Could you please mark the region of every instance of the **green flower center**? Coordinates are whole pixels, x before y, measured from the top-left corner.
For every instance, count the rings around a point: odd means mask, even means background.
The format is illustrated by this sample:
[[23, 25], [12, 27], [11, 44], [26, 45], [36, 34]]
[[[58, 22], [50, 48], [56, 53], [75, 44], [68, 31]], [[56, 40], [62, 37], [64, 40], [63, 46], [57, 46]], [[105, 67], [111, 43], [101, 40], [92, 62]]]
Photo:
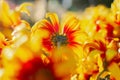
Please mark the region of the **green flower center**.
[[66, 36], [65, 35], [61, 35], [57, 34], [51, 37], [53, 38], [51, 39], [54, 45], [57, 46], [65, 45], [69, 42], [66, 40], [68, 40]]

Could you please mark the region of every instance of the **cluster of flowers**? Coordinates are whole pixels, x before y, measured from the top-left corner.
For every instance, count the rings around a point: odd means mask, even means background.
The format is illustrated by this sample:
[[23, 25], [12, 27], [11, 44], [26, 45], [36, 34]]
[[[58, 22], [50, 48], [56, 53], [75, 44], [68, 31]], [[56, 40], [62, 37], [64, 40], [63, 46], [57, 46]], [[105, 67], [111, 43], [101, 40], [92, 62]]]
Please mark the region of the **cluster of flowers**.
[[45, 18], [39, 21], [38, 21], [32, 26], [26, 21], [21, 19], [21, 12], [26, 12], [29, 16], [29, 12], [26, 7], [32, 4], [27, 3], [24, 3], [17, 7], [13, 10], [10, 9], [8, 4], [3, 0], [0, 0], [0, 80], [120, 80], [120, 48], [119, 50], [120, 44], [120, 6], [120, 0], [116, 0], [112, 3], [111, 8], [108, 8], [101, 5], [95, 7], [91, 7], [87, 8], [84, 12], [79, 14], [79, 18], [77, 18], [73, 15], [68, 15], [65, 17], [63, 17], [61, 21], [55, 13], [47, 13]]

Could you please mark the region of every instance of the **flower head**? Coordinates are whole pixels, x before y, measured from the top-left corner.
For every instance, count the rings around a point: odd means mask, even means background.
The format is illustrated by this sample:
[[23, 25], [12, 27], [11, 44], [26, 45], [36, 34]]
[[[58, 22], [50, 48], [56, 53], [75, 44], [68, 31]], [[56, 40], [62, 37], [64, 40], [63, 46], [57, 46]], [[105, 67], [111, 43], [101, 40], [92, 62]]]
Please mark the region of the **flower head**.
[[111, 9], [114, 22], [117, 22], [115, 23], [120, 24], [120, 8], [119, 10], [120, 3], [119, 5], [120, 1], [120, 0], [114, 0], [114, 1], [111, 6]]
[[[96, 40], [105, 40], [105, 39], [109, 41], [111, 41], [111, 37], [112, 38], [114, 37], [113, 30], [114, 32], [114, 27], [113, 22], [111, 22], [109, 18], [110, 16], [110, 9], [105, 7], [106, 6], [101, 5], [97, 5], [99, 6], [91, 7], [87, 8], [83, 14], [83, 17], [81, 19], [81, 24], [80, 28], [86, 32], [90, 38], [91, 41], [91, 39]], [[103, 11], [105, 12], [102, 12]]]
[[46, 17], [47, 17], [47, 18], [40, 21], [35, 24], [32, 28], [32, 33], [31, 37], [32, 35], [31, 39], [32, 43], [33, 46], [37, 46], [37, 48], [35, 48], [36, 51], [38, 47], [38, 51], [41, 48], [47, 52], [50, 52], [56, 48], [58, 48], [62, 46], [66, 46], [74, 50], [73, 48], [80, 46], [84, 43], [86, 39], [86, 34], [85, 36], [84, 32], [80, 31], [79, 26], [80, 25], [79, 20], [72, 16], [73, 17], [69, 17], [65, 19], [67, 20], [63, 20], [65, 21], [60, 25], [58, 17], [55, 13], [48, 13]]
[[22, 19], [21, 21], [21, 12], [24, 12], [28, 14], [29, 16], [29, 12], [26, 7], [32, 5], [29, 3], [25, 3], [21, 4], [18, 8], [17, 6], [14, 10], [11, 10], [9, 5], [8, 4], [5, 0], [1, 0], [0, 3], [0, 31], [5, 34], [5, 38], [6, 37], [9, 39], [11, 39], [11, 34], [14, 28], [15, 27], [24, 22], [23, 21]]
[[[98, 67], [94, 69], [92, 66], [92, 69], [89, 70], [93, 71], [91, 72], [98, 71], [95, 73], [90, 74], [89, 72], [89, 78], [93, 79], [93, 80], [108, 79], [114, 80], [114, 79], [116, 80], [120, 78], [118, 76], [120, 75], [119, 72], [120, 67], [119, 66], [119, 59], [120, 59], [119, 55], [117, 51], [118, 48], [115, 47], [117, 47], [117, 43], [116, 45], [113, 39], [113, 42], [112, 42], [108, 44], [104, 43], [106, 42], [100, 41], [95, 41], [94, 43], [90, 43], [85, 45], [85, 48], [89, 50], [86, 51], [88, 52], [87, 59], [85, 59], [85, 62], [90, 65], [91, 64], [93, 63], [94, 66], [96, 66]], [[85, 69], [88, 71], [89, 69], [90, 68]], [[94, 60], [96, 59], [96, 56], [98, 60]], [[113, 67], [114, 65], [114, 69], [113, 71]], [[117, 73], [117, 74], [115, 73], [116, 71]], [[84, 62], [83, 64], [85, 64]], [[111, 45], [113, 46], [110, 46]], [[91, 62], [92, 61], [94, 62]], [[97, 75], [94, 75], [95, 74]]]
[[[2, 61], [4, 68], [3, 74], [1, 78], [0, 76], [0, 79], [17, 80], [61, 80], [70, 79], [73, 75], [77, 66], [76, 59], [75, 61], [75, 56], [74, 56], [72, 51], [69, 48], [69, 50], [66, 48], [62, 51], [55, 50], [53, 53], [58, 55], [54, 55], [55, 57], [48, 58], [50, 57], [44, 54], [46, 53], [41, 50], [37, 53], [33, 51], [29, 45], [29, 43], [26, 43], [20, 46], [15, 50], [15, 49], [9, 46], [5, 47], [3, 51], [2, 52], [2, 56], [3, 60]], [[64, 49], [62, 48], [58, 49], [60, 50]], [[68, 54], [63, 54], [66, 53]], [[65, 56], [60, 56], [63, 55]], [[51, 59], [54, 58], [56, 59]], [[9, 50], [9, 54], [8, 52]], [[69, 55], [71, 56], [68, 56]]]

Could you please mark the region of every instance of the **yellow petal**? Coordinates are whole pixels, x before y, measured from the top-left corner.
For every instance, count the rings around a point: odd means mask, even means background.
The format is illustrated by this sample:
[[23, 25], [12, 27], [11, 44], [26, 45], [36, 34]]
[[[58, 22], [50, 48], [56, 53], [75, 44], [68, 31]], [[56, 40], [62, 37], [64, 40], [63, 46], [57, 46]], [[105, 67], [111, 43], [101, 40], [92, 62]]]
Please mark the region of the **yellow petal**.
[[111, 75], [116, 79], [114, 80], [119, 80], [120, 78], [120, 70], [119, 66], [115, 63], [114, 63], [110, 64], [110, 66], [108, 68], [111, 73]]
[[120, 5], [120, 0], [114, 0], [114, 1], [111, 6], [111, 10], [113, 14], [111, 15], [115, 17], [114, 18], [116, 22], [120, 22], [120, 7], [119, 9]]
[[41, 26], [38, 25], [41, 25], [41, 21], [42, 20], [38, 21], [32, 26], [31, 31], [33, 32]]
[[80, 44], [84, 44], [85, 42], [89, 41], [88, 35], [84, 32], [80, 31], [77, 31], [72, 34], [71, 35], [75, 36], [74, 39], [74, 41]]
[[12, 22], [10, 18], [10, 10], [9, 6], [4, 0], [0, 0], [0, 21], [2, 25], [1, 27], [5, 26], [3, 27], [10, 27], [8, 26], [12, 24]]
[[117, 53], [117, 51], [109, 49], [108, 49], [106, 53], [106, 57], [107, 61], [109, 61], [113, 59]]
[[5, 40], [5, 36], [0, 32], [0, 40]]
[[42, 44], [42, 39], [45, 38], [49, 37], [49, 32], [45, 30], [41, 29], [37, 29], [39, 30], [33, 31], [35, 32], [31, 34], [30, 43], [30, 45], [33, 51], [38, 52], [41, 48], [42, 50], [43, 45]]
[[34, 34], [35, 29], [36, 30], [42, 28], [45, 30], [49, 31], [50, 33], [54, 33], [55, 31], [55, 30], [51, 23], [45, 19], [44, 19], [42, 20], [41, 20], [35, 23], [35, 25], [33, 25], [32, 29], [31, 29]]
[[62, 28], [63, 31], [62, 32], [63, 34], [68, 32], [74, 30], [78, 29], [80, 25], [80, 23], [78, 19], [75, 17], [74, 16], [66, 18], [62, 26], [63, 30]]
[[32, 4], [27, 2], [20, 5], [20, 6], [16, 8], [16, 11], [23, 12], [27, 13], [26, 14], [30, 16], [30, 13], [28, 9], [27, 8], [28, 6], [32, 6]]

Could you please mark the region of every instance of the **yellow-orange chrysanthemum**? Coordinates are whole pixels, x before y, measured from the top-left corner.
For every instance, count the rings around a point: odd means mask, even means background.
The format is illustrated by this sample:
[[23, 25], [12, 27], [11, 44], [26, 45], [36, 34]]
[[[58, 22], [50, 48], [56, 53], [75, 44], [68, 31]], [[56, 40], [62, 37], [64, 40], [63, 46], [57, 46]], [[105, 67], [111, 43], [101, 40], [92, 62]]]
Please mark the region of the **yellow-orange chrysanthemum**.
[[[120, 61], [119, 63], [120, 57], [118, 51], [117, 53], [118, 48], [116, 47], [118, 47], [116, 43], [115, 45], [115, 41], [114, 43], [112, 42], [106, 45], [106, 43], [101, 41], [96, 41], [89, 43], [85, 45], [85, 48], [87, 48], [87, 51], [85, 50], [88, 55], [86, 61], [85, 59], [85, 63], [82, 63], [85, 65], [86, 64], [92, 67], [91, 64], [93, 64], [93, 66], [97, 66], [97, 68], [93, 69], [95, 68], [91, 68], [90, 67], [90, 71], [86, 73], [84, 73], [84, 75], [87, 74], [88, 77], [84, 79], [87, 79], [94, 80], [98, 79], [96, 80], [103, 79], [118, 80], [119, 80], [120, 76], [119, 78], [120, 65], [119, 67]], [[89, 70], [89, 68], [84, 69], [87, 71]], [[95, 59], [98, 58], [98, 61]], [[111, 45], [113, 46], [110, 46]]]
[[14, 10], [10, 9], [10, 7], [6, 1], [4, 0], [0, 0], [0, 30], [5, 36], [6, 37], [9, 39], [11, 39], [11, 34], [14, 28], [15, 27], [22, 23], [26, 22], [22, 20], [21, 19], [21, 12], [24, 12], [28, 14], [29, 16], [29, 12], [26, 7], [32, 4], [28, 3], [24, 3], [20, 5], [20, 6], [15, 8]]
[[[38, 51], [40, 49], [44, 50], [47, 54], [52, 55], [48, 53], [50, 52], [51, 53], [55, 49], [57, 48], [66, 46], [70, 48], [74, 51], [79, 54], [79, 52], [81, 56], [82, 52], [80, 52], [81, 48], [81, 45], [84, 44], [85, 40], [87, 39], [86, 34], [79, 29], [80, 24], [78, 19], [76, 17], [72, 16], [67, 17], [64, 21], [63, 19], [64, 22], [60, 22], [62, 23], [60, 24], [58, 17], [55, 13], [49, 13], [46, 15], [46, 19], [44, 19], [36, 23], [32, 28], [31, 42], [32, 44], [30, 45], [35, 46], [37, 46], [32, 48], [36, 51]], [[80, 51], [77, 51], [78, 50]]]

